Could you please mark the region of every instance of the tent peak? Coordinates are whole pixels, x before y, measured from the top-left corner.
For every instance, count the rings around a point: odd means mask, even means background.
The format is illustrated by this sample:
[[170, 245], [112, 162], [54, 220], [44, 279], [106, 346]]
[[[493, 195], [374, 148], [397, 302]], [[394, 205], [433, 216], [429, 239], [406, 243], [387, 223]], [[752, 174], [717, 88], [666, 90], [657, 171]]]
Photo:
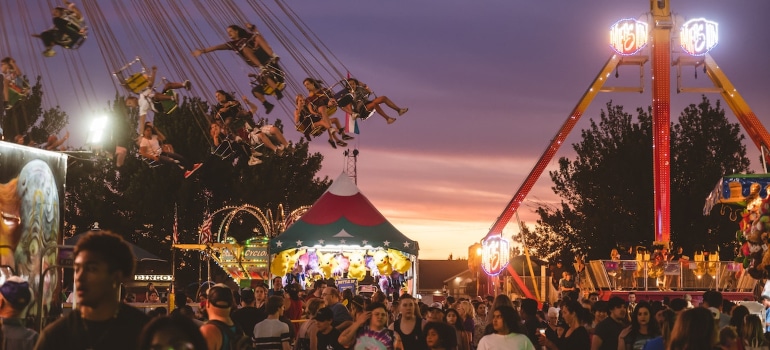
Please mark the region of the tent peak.
[[328, 188], [327, 192], [339, 196], [352, 196], [360, 192], [358, 188], [353, 182], [349, 176], [343, 172], [333, 181], [332, 185]]

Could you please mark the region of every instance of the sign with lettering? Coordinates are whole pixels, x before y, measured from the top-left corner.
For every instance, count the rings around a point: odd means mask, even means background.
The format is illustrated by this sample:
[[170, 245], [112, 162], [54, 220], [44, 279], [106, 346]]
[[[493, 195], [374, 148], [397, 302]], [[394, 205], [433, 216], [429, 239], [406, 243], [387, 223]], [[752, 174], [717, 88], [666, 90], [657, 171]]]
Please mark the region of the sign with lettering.
[[623, 261], [621, 267], [622, 270], [627, 271], [635, 271], [638, 269], [638, 265], [637, 262], [633, 261]]
[[173, 281], [173, 276], [171, 275], [135, 275], [134, 278], [135, 281]]
[[493, 236], [482, 240], [482, 253], [481, 266], [485, 273], [491, 276], [498, 276], [508, 264], [510, 259], [510, 244], [508, 240], [499, 236]]
[[704, 55], [712, 49], [718, 44], [718, 23], [701, 18], [688, 20], [680, 29], [680, 44], [685, 53], [695, 56], [700, 56]]
[[255, 247], [251, 246], [244, 247], [243, 260], [245, 262], [263, 261], [267, 262], [268, 257], [267, 246], [259, 246]]
[[633, 55], [646, 46], [648, 41], [648, 24], [634, 19], [621, 19], [611, 26], [610, 31], [610, 45], [614, 51], [621, 55]]

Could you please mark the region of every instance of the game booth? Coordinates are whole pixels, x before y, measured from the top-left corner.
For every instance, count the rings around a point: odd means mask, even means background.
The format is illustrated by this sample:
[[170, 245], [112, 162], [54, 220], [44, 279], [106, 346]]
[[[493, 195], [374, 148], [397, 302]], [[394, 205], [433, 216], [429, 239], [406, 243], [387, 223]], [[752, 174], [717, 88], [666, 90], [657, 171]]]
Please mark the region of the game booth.
[[333, 278], [340, 289], [352, 288], [356, 294], [370, 294], [380, 289], [388, 295], [406, 292], [415, 295], [417, 288], [417, 268], [418, 242], [407, 237], [392, 225], [370, 202], [347, 175], [343, 173], [338, 177], [324, 194], [297, 220], [282, 233], [269, 240], [270, 271], [273, 276], [283, 276], [284, 284], [298, 282], [307, 289], [311, 289], [315, 280]]

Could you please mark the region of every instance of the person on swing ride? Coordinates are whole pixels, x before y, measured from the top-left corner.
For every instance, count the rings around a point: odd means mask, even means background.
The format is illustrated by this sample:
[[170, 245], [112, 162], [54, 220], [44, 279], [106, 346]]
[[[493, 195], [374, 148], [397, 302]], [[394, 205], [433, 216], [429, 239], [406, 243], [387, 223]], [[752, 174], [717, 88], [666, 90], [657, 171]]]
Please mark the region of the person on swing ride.
[[72, 48], [78, 45], [85, 36], [87, 32], [83, 15], [74, 3], [64, 0], [65, 7], [56, 7], [52, 10], [53, 22], [54, 27], [39, 34], [33, 34], [33, 36], [41, 39], [47, 49], [42, 53], [45, 57], [52, 57], [56, 53], [53, 49], [54, 45], [59, 45], [65, 48]]
[[[126, 99], [126, 106], [131, 108], [139, 106], [139, 127], [141, 132], [149, 111], [151, 108], [154, 112], [158, 112], [158, 106], [155, 104], [165, 101], [172, 101], [176, 102], [176, 93], [170, 96], [166, 94], [169, 90], [184, 88], [187, 90], [191, 90], [191, 83], [188, 79], [183, 82], [169, 82], [164, 85], [161, 95], [157, 93], [154, 88], [154, 83], [157, 70], [157, 66], [152, 66], [150, 74], [143, 74], [148, 83], [146, 88], [139, 93], [139, 98], [134, 98], [130, 97]], [[129, 85], [121, 75], [116, 75], [121, 85], [130, 90]]]
[[342, 107], [346, 112], [352, 114], [355, 118], [360, 117], [362, 113], [368, 113], [374, 110], [384, 118], [389, 125], [396, 121], [396, 118], [389, 117], [381, 107], [380, 104], [384, 103], [393, 110], [398, 112], [398, 115], [401, 116], [407, 112], [409, 108], [400, 108], [386, 96], [379, 96], [369, 101], [369, 96], [374, 92], [366, 85], [354, 78], [348, 78], [347, 82], [349, 89], [348, 89], [353, 98], [353, 103], [347, 105]]
[[[198, 57], [202, 54], [220, 50], [229, 50], [236, 51], [250, 66], [259, 68], [260, 72], [260, 76], [264, 76], [265, 83], [275, 92], [276, 99], [281, 100], [283, 96], [278, 84], [282, 83], [284, 74], [277, 62], [279, 58], [261, 34], [257, 31], [254, 24], [248, 25], [249, 30], [243, 28], [237, 25], [231, 25], [227, 27], [228, 36], [232, 40], [222, 44], [201, 49], [197, 49], [192, 52], [193, 57]], [[272, 106], [261, 98], [255, 94], [255, 96], [261, 101], [266, 110], [271, 110]]]
[[[320, 115], [314, 113], [309, 110], [309, 105], [303, 95], [298, 94], [295, 99], [296, 105], [294, 115], [294, 119], [295, 125], [301, 125], [300, 129], [304, 134], [307, 140], [310, 141], [313, 130], [320, 127], [323, 130], [327, 130], [329, 135], [328, 141], [333, 148], [337, 148], [337, 145], [344, 147], [348, 144], [342, 140], [351, 140], [355, 138], [346, 134], [337, 118], [324, 118]], [[341, 134], [338, 139], [337, 133]]]
[[162, 151], [161, 144], [165, 139], [164, 135], [156, 130], [152, 125], [145, 125], [142, 136], [139, 142], [140, 147], [139, 150], [140, 155], [146, 158], [167, 164], [176, 165], [185, 170], [184, 177], [187, 178], [190, 176], [202, 166], [202, 163], [193, 164], [185, 159], [183, 156], [176, 153]]
[[5, 57], [0, 62], [0, 75], [2, 79], [2, 85], [3, 100], [7, 108], [11, 108], [10, 97], [11, 90], [13, 90], [21, 96], [25, 96], [29, 93], [28, 85], [24, 79], [22, 72], [12, 57]]

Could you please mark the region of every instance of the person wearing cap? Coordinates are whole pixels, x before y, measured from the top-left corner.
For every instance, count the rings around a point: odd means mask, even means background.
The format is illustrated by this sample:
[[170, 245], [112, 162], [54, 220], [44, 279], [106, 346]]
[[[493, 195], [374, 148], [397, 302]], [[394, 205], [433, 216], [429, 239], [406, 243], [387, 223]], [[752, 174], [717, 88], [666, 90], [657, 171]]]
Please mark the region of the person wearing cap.
[[314, 318], [316, 324], [317, 332], [311, 334], [311, 338], [310, 349], [337, 350], [341, 350], [346, 349], [339, 343], [338, 339], [341, 333], [338, 329], [332, 326], [333, 316], [333, 311], [326, 307], [319, 309]]
[[231, 349], [232, 343], [238, 343], [242, 338], [246, 336], [241, 328], [235, 324], [230, 316], [230, 312], [234, 304], [234, 299], [232, 290], [226, 284], [218, 283], [209, 288], [207, 294], [206, 310], [209, 320], [199, 328], [201, 333], [205, 339], [209, 350], [220, 350]]
[[764, 332], [766, 333], [770, 332], [770, 294], [765, 294], [763, 293], [760, 298], [760, 301], [764, 308], [763, 312]]
[[255, 325], [268, 317], [263, 303], [261, 308], [256, 308], [256, 298], [255, 294], [260, 291], [263, 299], [266, 292], [264, 286], [257, 286], [255, 289], [245, 288], [241, 290], [241, 308], [232, 312], [231, 319], [237, 324], [246, 332], [253, 330]]
[[2, 321], [2, 335], [3, 341], [0, 345], [0, 348], [7, 349], [32, 350], [38, 339], [38, 333], [33, 330], [26, 328], [24, 321], [21, 317], [22, 313], [29, 303], [31, 299], [31, 291], [27, 282], [17, 276], [12, 276], [6, 280], [0, 288], [0, 317]]
[[275, 295], [269, 297], [266, 306], [268, 315], [266, 319], [256, 325], [253, 330], [253, 335], [257, 349], [275, 349], [290, 350], [289, 343], [291, 339], [289, 325], [279, 319], [284, 311], [284, 297]]
[[443, 309], [439, 306], [442, 304], [438, 303], [433, 303], [428, 309], [428, 314], [427, 312], [426, 320], [429, 322], [443, 322], [443, 319], [445, 315]]
[[121, 284], [133, 276], [135, 258], [130, 248], [121, 236], [107, 231], [91, 231], [79, 240], [74, 249], [74, 271], [76, 299], [78, 307], [64, 317], [47, 326], [41, 333], [35, 350], [84, 349], [128, 349], [133, 350], [137, 348], [139, 335], [144, 326], [149, 320], [148, 316], [139, 310], [120, 302], [119, 294]]
[[628, 320], [627, 315], [627, 305], [625, 301], [619, 297], [611, 297], [607, 303], [609, 312], [609, 316], [603, 321], [598, 324], [595, 328], [591, 343], [591, 350], [618, 350], [619, 335], [627, 325]]

